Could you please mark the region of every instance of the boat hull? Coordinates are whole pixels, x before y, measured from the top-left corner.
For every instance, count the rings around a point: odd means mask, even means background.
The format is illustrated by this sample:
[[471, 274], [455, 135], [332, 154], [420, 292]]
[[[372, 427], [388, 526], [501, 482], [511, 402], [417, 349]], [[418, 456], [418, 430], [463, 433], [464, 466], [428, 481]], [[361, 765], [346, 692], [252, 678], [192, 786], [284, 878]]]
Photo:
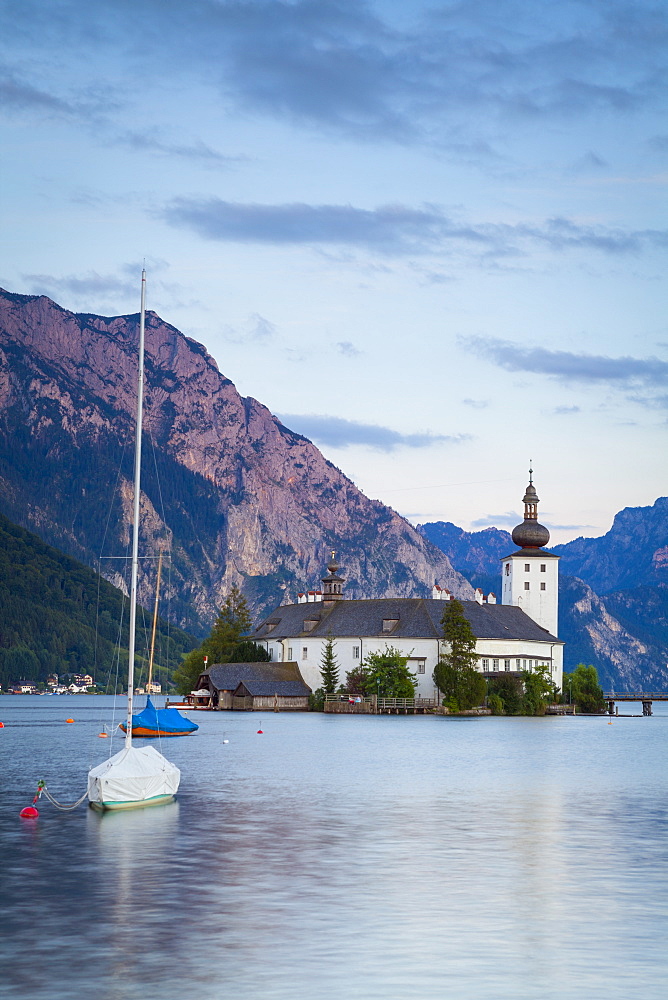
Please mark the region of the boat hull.
[[[188, 730], [177, 732], [146, 728], [147, 727], [137, 727], [133, 726], [132, 731], [133, 738], [138, 737], [144, 737], [148, 738], [155, 737], [171, 737], [192, 735], [197, 730]], [[126, 733], [126, 726], [122, 724], [120, 727]]]
[[175, 801], [175, 795], [160, 795], [139, 801], [113, 801], [105, 802], [93, 801], [89, 802], [89, 806], [94, 810], [100, 812], [126, 810], [165, 805]]

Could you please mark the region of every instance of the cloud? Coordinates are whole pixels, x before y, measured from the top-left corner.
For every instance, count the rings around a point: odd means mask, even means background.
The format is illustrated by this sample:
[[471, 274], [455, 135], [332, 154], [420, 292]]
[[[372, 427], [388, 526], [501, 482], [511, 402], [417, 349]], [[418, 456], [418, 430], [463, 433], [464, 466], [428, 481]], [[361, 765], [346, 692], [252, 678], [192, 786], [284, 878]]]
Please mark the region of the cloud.
[[112, 275], [101, 275], [93, 270], [84, 274], [59, 277], [43, 274], [22, 274], [22, 279], [27, 282], [31, 293], [53, 297], [65, 293], [72, 295], [76, 299], [82, 299], [89, 300], [94, 297], [121, 296], [138, 295], [139, 281]]
[[9, 110], [16, 110], [20, 111], [29, 110], [70, 115], [74, 112], [73, 106], [62, 99], [44, 90], [39, 89], [27, 82], [22, 80], [12, 73], [5, 73], [0, 74], [0, 106], [4, 107]]
[[360, 356], [363, 352], [358, 349], [351, 341], [341, 341], [336, 344], [338, 352], [343, 356], [351, 358]]
[[556, 415], [564, 415], [580, 413], [582, 408], [576, 405], [568, 406], [562, 405], [554, 408], [553, 413]]
[[238, 330], [228, 326], [223, 331], [224, 339], [231, 343], [240, 344], [252, 343], [256, 345], [266, 343], [277, 336], [277, 327], [270, 321], [258, 313], [254, 313], [249, 316], [244, 325], [243, 329]]
[[466, 398], [462, 400], [463, 404], [474, 409], [483, 409], [488, 407], [489, 402], [485, 400], [477, 400], [470, 398]]
[[427, 433], [415, 434], [402, 434], [389, 428], [377, 425], [361, 423], [327, 415], [305, 414], [279, 414], [279, 418], [283, 424], [313, 441], [332, 447], [341, 448], [352, 446], [364, 446], [389, 453], [400, 447], [423, 448], [441, 444], [458, 444], [470, 439], [470, 435], [463, 434], [450, 436]]
[[215, 167], [230, 167], [244, 161], [246, 157], [234, 156], [227, 156], [212, 148], [200, 140], [194, 142], [190, 144], [174, 143], [162, 138], [155, 129], [145, 132], [129, 131], [116, 134], [111, 136], [110, 140], [112, 144], [124, 145], [134, 150], [155, 152], [169, 156], [174, 156], [191, 160]]
[[215, 198], [179, 197], [158, 211], [158, 215], [173, 227], [190, 229], [206, 240], [279, 245], [334, 245], [368, 249], [390, 255], [421, 254], [446, 254], [463, 249], [487, 256], [516, 255], [540, 245], [559, 252], [572, 249], [592, 249], [612, 254], [637, 252], [649, 247], [668, 248], [668, 231], [656, 230], [627, 231], [580, 225], [565, 218], [554, 218], [537, 225], [477, 224], [461, 223], [447, 216], [438, 206], [426, 205], [418, 208], [397, 204], [365, 209], [347, 205], [313, 205], [302, 203], [264, 204], [230, 202]]
[[495, 527], [499, 527], [503, 529], [512, 528], [522, 522], [523, 518], [522, 516], [513, 511], [509, 511], [504, 514], [489, 514], [482, 517], [471, 522], [472, 527], [476, 528]]
[[[94, 4], [78, 0], [47, 4], [42, 0], [6, 0], [4, 31], [9, 40], [44, 48], [49, 54], [67, 49], [81, 56], [82, 73], [91, 62], [89, 53], [111, 54], [138, 81], [168, 71], [174, 79], [195, 75], [217, 91], [222, 105], [275, 119], [283, 117], [310, 127], [342, 132], [362, 141], [381, 137], [398, 142], [417, 141], [469, 146], [483, 119], [502, 125], [514, 120], [565, 119], [609, 112], [617, 115], [656, 105], [663, 95], [662, 69], [666, 35], [666, 10], [651, 0], [609, 0], [605, 3], [577, 0], [560, 8], [558, 17], [546, 14], [542, 6], [522, 0], [477, 0], [471, 3], [415, 4], [394, 13], [394, 6], [360, 0], [191, 0], [187, 4], [154, 0], [99, 0]], [[134, 39], [145, 37], [151, 43], [141, 47]]]
[[480, 356], [486, 358], [506, 370], [516, 372], [528, 372], [545, 375], [567, 383], [602, 383], [626, 387], [637, 385], [651, 388], [668, 385], [668, 363], [657, 358], [611, 357], [550, 350], [540, 347], [527, 347], [489, 337], [474, 337], [465, 339], [460, 337], [460, 344]]

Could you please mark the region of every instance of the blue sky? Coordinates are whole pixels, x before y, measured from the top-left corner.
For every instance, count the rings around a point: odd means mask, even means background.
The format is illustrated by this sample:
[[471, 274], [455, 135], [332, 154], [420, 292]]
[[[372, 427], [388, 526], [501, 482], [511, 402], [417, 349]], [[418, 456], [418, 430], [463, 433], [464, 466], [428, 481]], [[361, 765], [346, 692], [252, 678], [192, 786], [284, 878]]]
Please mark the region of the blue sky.
[[618, 508], [649, 504], [666, 492], [667, 328], [665, 311], [668, 9], [664, 3], [584, 0], [551, 4], [527, 0], [436, 2], [141, 0], [5, 1], [0, 14], [3, 159], [1, 284], [13, 291], [47, 294], [69, 309], [111, 314], [137, 311], [139, 268], [147, 260], [150, 308], [207, 347], [226, 376], [319, 446], [364, 492], [389, 504], [412, 521], [451, 520], [467, 528], [516, 523], [530, 457], [542, 502], [540, 512], [555, 541], [605, 532]]

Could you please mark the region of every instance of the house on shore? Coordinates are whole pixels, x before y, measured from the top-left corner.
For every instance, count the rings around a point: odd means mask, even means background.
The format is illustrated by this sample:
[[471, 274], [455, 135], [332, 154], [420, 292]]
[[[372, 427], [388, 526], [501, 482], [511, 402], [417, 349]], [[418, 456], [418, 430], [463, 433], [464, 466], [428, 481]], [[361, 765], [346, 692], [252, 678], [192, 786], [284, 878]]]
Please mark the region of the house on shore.
[[[217, 710], [259, 710], [298, 711], [308, 710], [311, 689], [304, 681], [296, 662], [251, 662], [243, 663], [211, 664], [198, 678], [197, 689], [201, 706]], [[209, 692], [208, 706], [200, 693], [204, 690]]]
[[[298, 662], [305, 682], [315, 689], [321, 686], [320, 672], [324, 645], [332, 637], [341, 681], [371, 653], [383, 652], [388, 645], [408, 657], [408, 666], [417, 678], [416, 696], [435, 699], [438, 695], [432, 679], [433, 670], [446, 648], [441, 620], [450, 592], [435, 584], [430, 598], [385, 598], [362, 600], [345, 600], [343, 580], [333, 554], [320, 590], [299, 594], [297, 603], [278, 607], [248, 637], [265, 648], [276, 663]], [[520, 547], [501, 561], [501, 604], [493, 593], [486, 596], [478, 589], [473, 600], [461, 600], [463, 610], [475, 637], [479, 671], [489, 677], [546, 667], [554, 683], [561, 689], [564, 643], [557, 636], [558, 580], [558, 557], [543, 548], [549, 540], [549, 531], [537, 522], [538, 497], [531, 476], [524, 497], [525, 519], [512, 533], [513, 542]]]

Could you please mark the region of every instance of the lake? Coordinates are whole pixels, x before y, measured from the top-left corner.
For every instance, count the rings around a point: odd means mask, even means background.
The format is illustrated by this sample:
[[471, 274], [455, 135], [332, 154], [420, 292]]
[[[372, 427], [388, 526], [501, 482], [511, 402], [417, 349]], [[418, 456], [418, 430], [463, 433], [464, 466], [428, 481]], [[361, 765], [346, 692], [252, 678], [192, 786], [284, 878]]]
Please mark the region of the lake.
[[[477, 718], [333, 716], [279, 713], [192, 713], [201, 728], [194, 736], [163, 741], [159, 749], [183, 770], [178, 802], [159, 808], [101, 815], [84, 806], [62, 814], [42, 798], [38, 821], [20, 820], [19, 810], [30, 803], [40, 777], [59, 800], [70, 803], [84, 793], [88, 768], [106, 758], [112, 748], [96, 734], [113, 719], [111, 698], [3, 696], [0, 700], [0, 814], [2, 907], [0, 996], [28, 1000], [184, 1000], [312, 1000], [626, 1000], [633, 995], [650, 1000], [668, 995], [668, 709], [657, 703], [651, 718]], [[641, 712], [640, 706], [619, 706], [621, 712]]]

